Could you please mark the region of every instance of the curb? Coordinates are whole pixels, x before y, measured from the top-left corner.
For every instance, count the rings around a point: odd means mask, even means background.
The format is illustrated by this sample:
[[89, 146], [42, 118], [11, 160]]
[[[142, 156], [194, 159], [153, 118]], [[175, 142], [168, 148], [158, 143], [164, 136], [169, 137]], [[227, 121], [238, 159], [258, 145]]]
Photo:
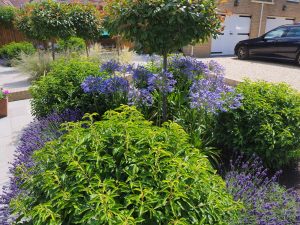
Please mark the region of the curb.
[[11, 102], [21, 100], [30, 99], [32, 97], [29, 91], [30, 90], [25, 90], [21, 91], [11, 92], [8, 96], [8, 102]]

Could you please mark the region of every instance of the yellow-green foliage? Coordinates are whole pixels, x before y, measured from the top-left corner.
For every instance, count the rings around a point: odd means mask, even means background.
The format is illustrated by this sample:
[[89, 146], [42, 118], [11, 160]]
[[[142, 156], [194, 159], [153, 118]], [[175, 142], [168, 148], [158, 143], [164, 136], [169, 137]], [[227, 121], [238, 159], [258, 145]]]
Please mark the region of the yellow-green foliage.
[[22, 187], [27, 190], [14, 199], [11, 206], [15, 214], [19, 215], [19, 219], [24, 219], [27, 223], [36, 225], [45, 224], [133, 224], [152, 225], [180, 224], [184, 225], [197, 224], [225, 225], [236, 217], [236, 212], [240, 207], [226, 191], [224, 182], [212, 168], [208, 160], [199, 150], [194, 148], [188, 143], [189, 137], [177, 123], [166, 123], [161, 127], [154, 126], [141, 115], [134, 107], [123, 106], [115, 111], [108, 111], [104, 116], [103, 120], [98, 122], [83, 122], [71, 123], [67, 125], [67, 134], [58, 140], [48, 143], [45, 147], [34, 154], [35, 166], [29, 171], [21, 173], [20, 176], [28, 176]]

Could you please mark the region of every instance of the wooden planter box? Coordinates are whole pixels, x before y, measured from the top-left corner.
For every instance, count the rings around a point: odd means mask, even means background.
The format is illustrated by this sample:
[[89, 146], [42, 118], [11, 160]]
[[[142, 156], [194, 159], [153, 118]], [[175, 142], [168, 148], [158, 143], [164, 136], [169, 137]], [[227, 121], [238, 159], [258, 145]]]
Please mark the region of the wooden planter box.
[[6, 117], [7, 115], [8, 109], [7, 111], [8, 99], [6, 98], [2, 99], [0, 99], [0, 118], [2, 117]]

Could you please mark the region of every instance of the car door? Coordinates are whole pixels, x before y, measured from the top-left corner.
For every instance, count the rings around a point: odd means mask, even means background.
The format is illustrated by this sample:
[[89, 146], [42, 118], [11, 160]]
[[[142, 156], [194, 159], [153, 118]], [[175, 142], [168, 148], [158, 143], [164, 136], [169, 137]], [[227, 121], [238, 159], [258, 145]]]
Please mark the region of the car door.
[[276, 46], [276, 51], [275, 55], [279, 58], [292, 59], [294, 60], [296, 58], [298, 51], [300, 47], [300, 26], [295, 26], [293, 27], [289, 27], [289, 28], [284, 36], [277, 41]]
[[276, 47], [276, 42], [286, 34], [287, 30], [287, 28], [285, 27], [279, 27], [267, 33], [261, 37], [257, 39], [257, 41], [251, 45], [250, 50], [251, 55], [255, 56], [264, 57], [275, 57]]

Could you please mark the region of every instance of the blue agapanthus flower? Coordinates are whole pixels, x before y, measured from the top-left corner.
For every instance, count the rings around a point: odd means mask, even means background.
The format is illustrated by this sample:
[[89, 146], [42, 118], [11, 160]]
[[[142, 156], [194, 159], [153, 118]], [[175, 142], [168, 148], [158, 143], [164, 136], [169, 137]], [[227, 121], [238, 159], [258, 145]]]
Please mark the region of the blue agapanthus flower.
[[110, 95], [116, 92], [128, 92], [129, 88], [129, 82], [125, 78], [119, 77], [116, 76], [111, 78], [105, 79], [98, 77], [97, 77], [90, 76], [85, 79], [81, 85], [82, 88], [85, 93], [101, 94]]
[[190, 57], [182, 57], [176, 56], [171, 59], [170, 67], [174, 69], [180, 71], [181, 74], [185, 74], [189, 79], [193, 79], [192, 80], [200, 75], [204, 75], [206, 76], [210, 74], [209, 66], [206, 64], [194, 58]]
[[160, 91], [160, 92], [167, 93], [171, 93], [174, 89], [175, 85], [177, 81], [174, 78], [173, 73], [169, 72], [166, 71], [159, 74], [157, 74], [152, 78], [150, 82], [153, 83], [154, 87]]
[[190, 104], [191, 108], [204, 109], [209, 112], [215, 113], [219, 111], [226, 111], [230, 108], [238, 108], [241, 106], [241, 102], [242, 96], [235, 93], [234, 89], [226, 84], [223, 76], [209, 76], [211, 77], [206, 77], [202, 79], [196, 80], [193, 83], [190, 89], [190, 95], [189, 93], [190, 100]]
[[138, 66], [138, 67], [132, 70], [132, 76], [135, 87], [141, 89], [146, 89], [149, 91], [153, 91], [154, 89], [154, 84], [153, 82], [155, 78], [155, 75], [144, 67], [142, 66]]
[[83, 89], [84, 93], [97, 93], [98, 91], [101, 87], [102, 81], [103, 83], [103, 78], [101, 77], [89, 76], [82, 82], [81, 87]]
[[104, 63], [100, 66], [100, 71], [103, 72], [107, 72], [112, 74], [116, 72], [116, 71], [120, 71], [122, 69], [122, 65], [118, 62], [115, 60], [111, 60], [109, 61], [108, 61]]
[[151, 106], [153, 103], [153, 97], [151, 92], [147, 89], [139, 89], [132, 87], [131, 86], [128, 96], [129, 104], [132, 105], [138, 105]]
[[117, 92], [124, 92], [122, 93], [128, 92], [129, 88], [129, 82], [125, 78], [119, 77], [114, 77], [105, 80], [102, 82], [98, 91], [98, 92], [102, 94], [109, 95], [113, 94]]

